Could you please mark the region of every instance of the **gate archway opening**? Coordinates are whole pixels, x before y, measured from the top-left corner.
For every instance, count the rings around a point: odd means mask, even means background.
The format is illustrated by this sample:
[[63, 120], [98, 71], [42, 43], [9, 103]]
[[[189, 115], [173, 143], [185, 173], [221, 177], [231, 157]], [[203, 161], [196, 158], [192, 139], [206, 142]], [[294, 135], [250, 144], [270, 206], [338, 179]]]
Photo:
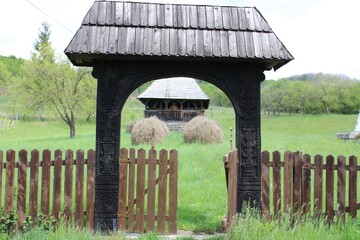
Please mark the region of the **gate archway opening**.
[[119, 175], [117, 159], [119, 158], [121, 110], [129, 95], [139, 86], [152, 79], [175, 76], [185, 76], [203, 79], [212, 83], [225, 92], [234, 106], [236, 118], [236, 144], [239, 158], [237, 198], [237, 210], [241, 211], [243, 202], [249, 202], [261, 210], [261, 180], [260, 153], [261, 146], [260, 115], [260, 84], [265, 78], [263, 71], [273, 69], [277, 69], [294, 59], [274, 33], [265, 19], [255, 7], [204, 6], [179, 4], [163, 4], [132, 2], [96, 1], [85, 16], [81, 26], [64, 52], [75, 66], [93, 66], [93, 75], [98, 81], [96, 139], [95, 215], [95, 227], [104, 230], [117, 228], [118, 181]]

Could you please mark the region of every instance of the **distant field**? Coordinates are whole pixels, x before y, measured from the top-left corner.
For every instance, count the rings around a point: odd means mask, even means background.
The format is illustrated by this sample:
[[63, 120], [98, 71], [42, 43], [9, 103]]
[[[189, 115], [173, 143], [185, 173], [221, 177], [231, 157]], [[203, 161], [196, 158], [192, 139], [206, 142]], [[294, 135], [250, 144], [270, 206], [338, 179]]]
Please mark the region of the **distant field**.
[[[211, 107], [206, 113], [209, 118], [217, 120], [224, 131], [224, 143], [216, 145], [184, 144], [181, 133], [171, 133], [163, 144], [159, 144], [156, 148], [177, 149], [179, 153], [179, 229], [206, 231], [215, 231], [220, 225], [221, 219], [225, 216], [227, 204], [226, 197], [225, 179], [222, 158], [229, 150], [229, 130], [235, 123], [233, 110], [228, 108]], [[357, 115], [327, 115], [309, 116], [294, 115], [268, 118], [262, 118], [262, 150], [296, 151], [298, 150], [312, 155], [319, 154], [346, 155], [344, 156], [355, 155], [360, 156], [359, 141], [344, 141], [336, 139], [335, 133], [351, 131], [356, 124]], [[29, 150], [34, 149], [42, 150], [47, 148], [52, 150], [59, 149], [63, 150], [70, 149], [87, 149], [95, 147], [95, 120], [91, 119], [89, 123], [79, 120], [76, 129], [77, 133], [75, 139], [69, 139], [69, 130], [65, 123], [59, 120], [38, 122], [33, 118], [28, 120], [27, 119], [14, 123], [12, 128], [8, 128], [7, 124], [4, 132], [0, 132], [0, 150], [12, 149], [16, 150], [25, 149]], [[134, 99], [128, 101], [123, 111], [122, 128], [129, 122], [142, 117], [144, 107]], [[121, 147], [131, 147], [130, 135], [122, 131], [121, 142]], [[141, 145], [135, 147], [149, 149], [149, 146]], [[0, 98], [0, 108], [5, 100]]]

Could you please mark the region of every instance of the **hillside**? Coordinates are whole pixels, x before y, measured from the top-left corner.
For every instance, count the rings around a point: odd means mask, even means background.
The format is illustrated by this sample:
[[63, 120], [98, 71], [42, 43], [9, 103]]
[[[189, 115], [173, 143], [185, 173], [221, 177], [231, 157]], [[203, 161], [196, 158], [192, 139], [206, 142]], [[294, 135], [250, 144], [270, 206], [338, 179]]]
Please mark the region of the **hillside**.
[[312, 82], [327, 81], [356, 81], [357, 79], [350, 78], [350, 77], [344, 74], [338, 74], [320, 73], [304, 73], [306, 74], [294, 75], [289, 77], [278, 79], [281, 80], [300, 81], [308, 81]]

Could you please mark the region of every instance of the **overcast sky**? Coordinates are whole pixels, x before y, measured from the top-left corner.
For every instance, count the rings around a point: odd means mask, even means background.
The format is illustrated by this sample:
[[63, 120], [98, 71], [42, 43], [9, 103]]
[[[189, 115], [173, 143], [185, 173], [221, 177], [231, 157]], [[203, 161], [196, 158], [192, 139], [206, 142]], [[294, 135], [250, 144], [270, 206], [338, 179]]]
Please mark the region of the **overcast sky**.
[[[350, 77], [360, 79], [360, 66], [359, 62], [360, 52], [360, 34], [359, 30], [360, 16], [359, 12], [360, 6], [360, 1], [356, 0], [251, 0], [160, 0], [139, 0], [139, 2], [180, 3], [240, 6], [256, 6], [279, 38], [296, 59], [274, 72], [266, 72], [267, 79], [275, 79], [299, 74], [321, 72], [325, 73], [344, 74]], [[42, 22], [46, 20], [51, 25], [53, 46], [59, 54], [63, 52], [81, 23], [83, 18], [92, 5], [93, 0], [0, 0], [0, 55], [8, 56], [13, 55], [24, 58], [29, 58], [39, 31]]]

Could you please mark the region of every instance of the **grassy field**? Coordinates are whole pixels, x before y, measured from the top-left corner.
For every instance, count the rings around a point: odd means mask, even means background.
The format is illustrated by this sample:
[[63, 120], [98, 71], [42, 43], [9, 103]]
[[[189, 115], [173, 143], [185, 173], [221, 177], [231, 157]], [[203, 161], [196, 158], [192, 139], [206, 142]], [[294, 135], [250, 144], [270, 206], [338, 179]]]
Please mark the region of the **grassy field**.
[[[217, 230], [220, 226], [220, 221], [226, 215], [227, 199], [225, 176], [222, 158], [229, 150], [229, 129], [235, 125], [234, 111], [228, 108], [211, 107], [206, 113], [207, 117], [218, 121], [224, 131], [224, 142], [220, 144], [207, 145], [197, 144], [184, 144], [181, 133], [171, 133], [162, 144], [157, 145], [155, 149], [177, 149], [179, 153], [179, 213], [178, 228], [187, 230], [212, 232]], [[299, 151], [313, 155], [318, 154], [344, 155], [346, 156], [355, 155], [359, 156], [359, 141], [344, 141], [336, 139], [335, 133], [351, 131], [356, 124], [357, 115], [324, 115], [308, 116], [295, 115], [267, 118], [262, 118], [262, 150]], [[42, 122], [37, 122], [35, 118], [27, 118], [18, 122], [14, 122], [12, 128], [8, 127], [8, 120], [6, 120], [5, 131], [0, 132], [0, 150], [15, 149], [13, 150], [28, 149], [51, 150], [82, 149], [86, 150], [95, 147], [95, 119], [91, 119], [90, 122], [79, 120], [77, 124], [77, 134], [75, 139], [69, 139], [69, 130], [65, 123], [54, 118], [52, 114], [48, 119]], [[121, 147], [132, 147], [130, 135], [125, 133], [124, 129], [126, 124], [131, 121], [142, 118], [143, 106], [137, 100], [129, 99], [123, 111], [122, 118], [122, 126]], [[7, 105], [5, 99], [0, 99], [0, 107]], [[143, 147], [148, 150], [149, 145], [140, 145], [135, 148]]]

